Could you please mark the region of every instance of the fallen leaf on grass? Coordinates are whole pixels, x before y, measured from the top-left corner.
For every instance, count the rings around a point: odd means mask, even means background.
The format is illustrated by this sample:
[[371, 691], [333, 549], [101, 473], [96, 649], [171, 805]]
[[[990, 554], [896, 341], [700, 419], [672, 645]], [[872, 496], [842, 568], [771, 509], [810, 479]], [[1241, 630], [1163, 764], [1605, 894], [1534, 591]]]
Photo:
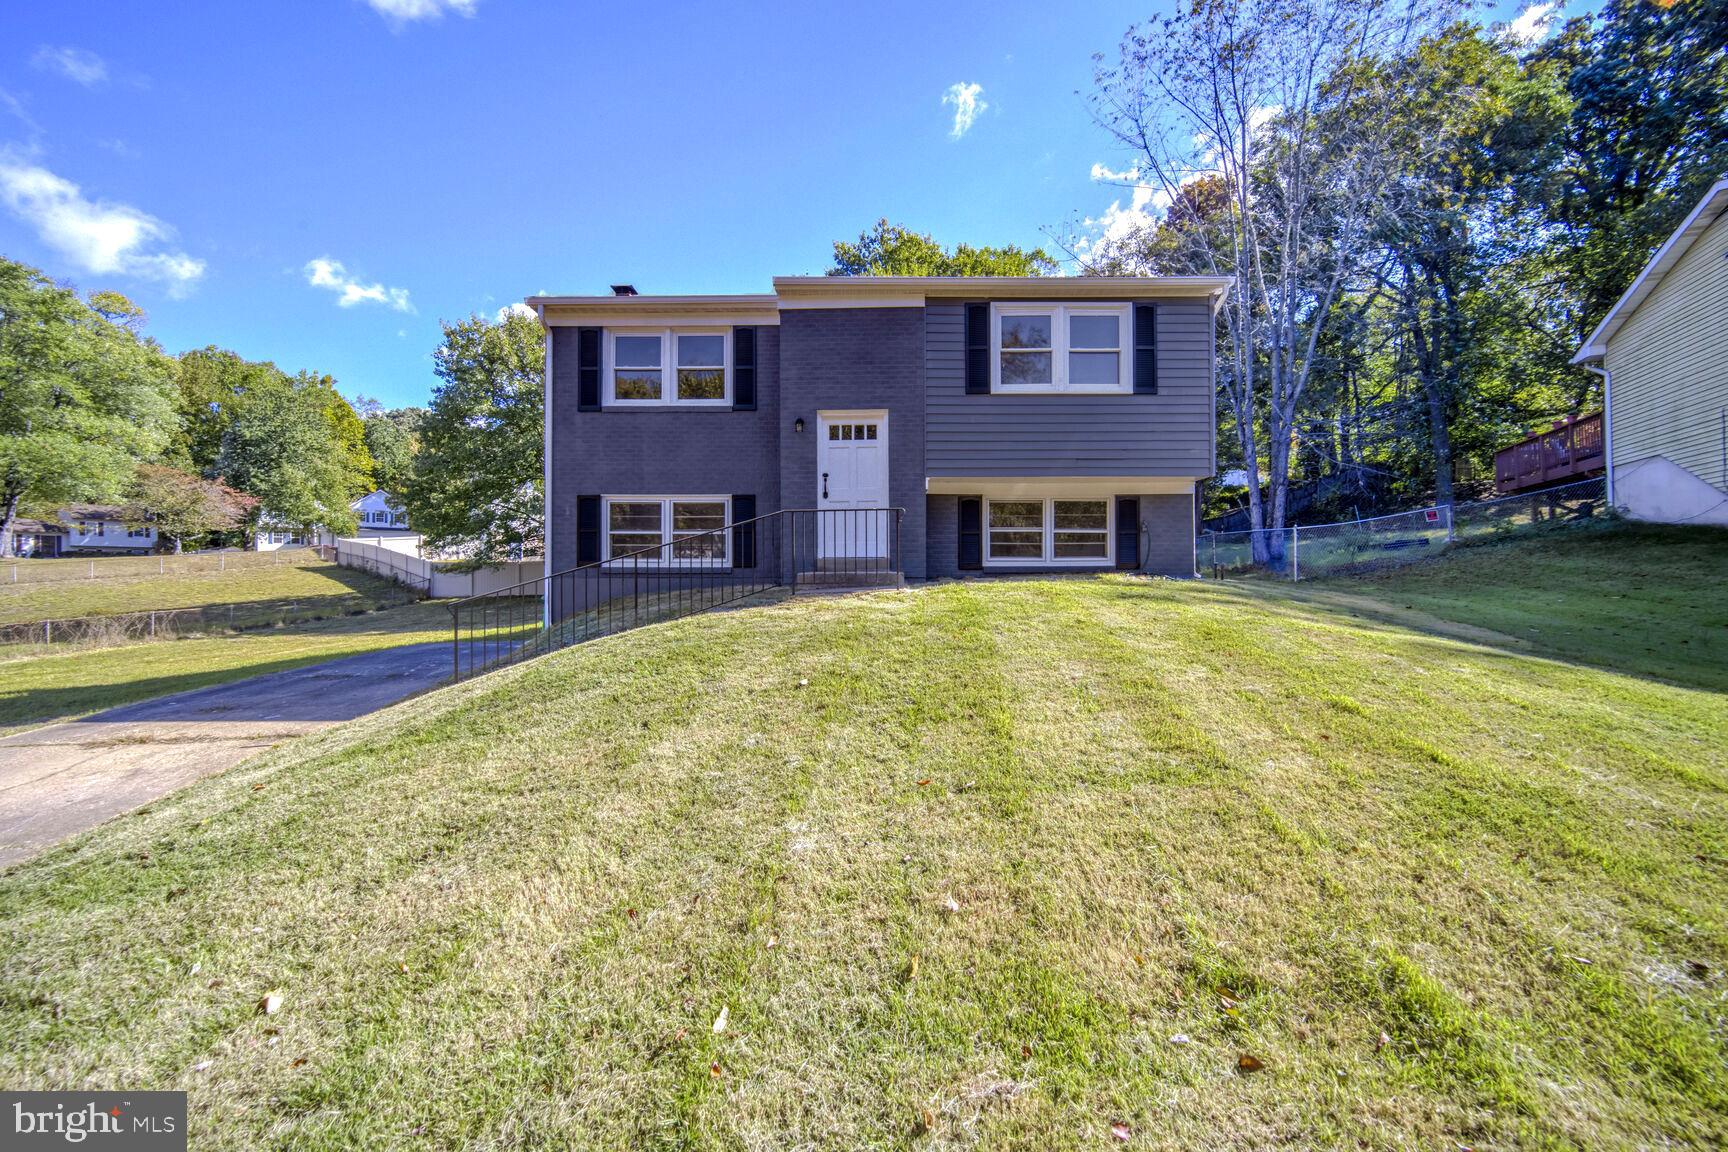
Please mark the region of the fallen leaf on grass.
[[1391, 1038], [1388, 1033], [1382, 1030], [1379, 1034], [1376, 1044], [1376, 1052], [1383, 1051], [1391, 1042]]
[[766, 945], [767, 948], [772, 949], [777, 947], [778, 943], [778, 935], [771, 933], [768, 938]]
[[719, 1078], [722, 1074], [721, 1066], [716, 1062], [711, 1064], [710, 1069], [710, 1074], [711, 1078]]
[[1111, 1135], [1116, 1141], [1124, 1143], [1128, 1142], [1132, 1136], [1132, 1129], [1128, 1124], [1121, 1122], [1116, 1122], [1111, 1125]]
[[264, 783], [257, 783], [253, 785], [252, 790], [256, 792], [264, 789], [265, 785]]
[[1021, 1055], [1023, 1059], [1030, 1059], [1032, 1055], [1032, 1049], [1030, 1045], [1031, 1044], [1023, 1043], [1021, 1047]]
[[626, 915], [627, 919], [634, 921], [638, 915], [637, 911], [634, 907], [626, 908]]
[[1170, 1036], [1170, 1043], [1178, 1045], [1185, 1045], [1191, 1043], [1191, 1037], [1184, 1033], [1178, 1033]]
[[932, 1110], [926, 1108], [921, 1111], [919, 1118], [920, 1131], [923, 1133], [929, 1133], [934, 1131], [935, 1127], [935, 1116]]
[[925, 778], [917, 781], [917, 786], [921, 788], [928, 786], [931, 782], [931, 778]]
[[1243, 1054], [1238, 1059], [1237, 1068], [1240, 1073], [1247, 1074], [1263, 1070], [1264, 1066], [1263, 1062], [1253, 1055]]
[[951, 895], [947, 895], [944, 901], [944, 910], [950, 914], [957, 914], [960, 910], [958, 903]]
[[291, 1063], [291, 1068], [298, 1068], [308, 1064], [308, 1059], [304, 1057], [300, 1057], [294, 1059]]
[[713, 1023], [712, 1030], [715, 1034], [723, 1033], [727, 1027], [729, 1019], [729, 1007], [723, 1006], [720, 1012]]
[[908, 981], [916, 980], [918, 974], [920, 959], [920, 953], [913, 953], [909, 962], [907, 976]]
[[267, 1015], [273, 1015], [279, 1012], [283, 1003], [283, 993], [278, 989], [274, 989], [267, 992], [259, 1002], [259, 1006], [262, 1012]]
[[191, 1067], [191, 1071], [196, 1072], [203, 1072], [212, 1066], [215, 1061], [209, 1060], [205, 1060], [196, 1063]]

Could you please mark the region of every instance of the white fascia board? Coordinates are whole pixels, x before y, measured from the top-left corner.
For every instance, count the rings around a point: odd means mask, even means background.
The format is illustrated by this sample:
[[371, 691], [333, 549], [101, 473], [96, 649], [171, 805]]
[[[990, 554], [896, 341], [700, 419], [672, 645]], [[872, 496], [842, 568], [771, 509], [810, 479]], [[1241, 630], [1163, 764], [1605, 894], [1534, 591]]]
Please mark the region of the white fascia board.
[[1000, 499], [1051, 497], [1059, 498], [1097, 498], [1120, 495], [1190, 495], [1199, 477], [1143, 476], [1084, 477], [932, 476], [926, 478], [926, 490], [928, 494], [979, 496]]
[[1711, 226], [1722, 212], [1728, 211], [1728, 176], [1715, 183], [1676, 230], [1671, 234], [1596, 328], [1571, 361], [1574, 366], [1598, 360], [1606, 355], [1607, 343], [1699, 237]]

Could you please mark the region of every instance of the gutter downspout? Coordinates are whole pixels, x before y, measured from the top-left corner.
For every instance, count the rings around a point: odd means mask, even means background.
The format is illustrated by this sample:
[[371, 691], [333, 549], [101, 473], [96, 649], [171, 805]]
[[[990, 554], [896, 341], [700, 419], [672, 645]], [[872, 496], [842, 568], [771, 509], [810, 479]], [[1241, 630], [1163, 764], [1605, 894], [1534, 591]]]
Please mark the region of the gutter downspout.
[[1614, 496], [1614, 472], [1611, 374], [1604, 362], [1600, 364], [1588, 363], [1583, 365], [1586, 371], [1599, 375], [1604, 383], [1604, 445], [1606, 488], [1606, 499], [1611, 510], [1616, 507]]
[[536, 312], [543, 330], [544, 344], [543, 367], [543, 559], [543, 627], [549, 630], [552, 624], [551, 613], [552, 539], [553, 515], [552, 472], [552, 431], [553, 409], [552, 344], [551, 335], [544, 318], [544, 304], [536, 304]]

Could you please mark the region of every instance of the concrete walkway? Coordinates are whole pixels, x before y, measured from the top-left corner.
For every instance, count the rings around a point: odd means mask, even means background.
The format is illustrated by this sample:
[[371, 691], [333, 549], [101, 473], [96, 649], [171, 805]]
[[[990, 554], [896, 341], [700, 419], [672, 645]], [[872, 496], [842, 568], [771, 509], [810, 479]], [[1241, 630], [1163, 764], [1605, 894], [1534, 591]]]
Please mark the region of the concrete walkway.
[[156, 799], [203, 776], [220, 772], [279, 742], [369, 713], [434, 686], [451, 672], [449, 644], [427, 643], [377, 651], [133, 704], [85, 718], [0, 739], [0, 865], [24, 859], [73, 834]]

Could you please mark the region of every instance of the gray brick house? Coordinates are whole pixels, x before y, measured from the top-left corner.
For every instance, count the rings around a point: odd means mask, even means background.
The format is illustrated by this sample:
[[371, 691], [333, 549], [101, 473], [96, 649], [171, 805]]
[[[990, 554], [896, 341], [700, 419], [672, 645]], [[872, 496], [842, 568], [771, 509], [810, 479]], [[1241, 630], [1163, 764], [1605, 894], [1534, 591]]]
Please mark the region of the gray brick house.
[[[528, 297], [547, 331], [546, 478], [549, 572], [559, 572], [709, 531], [702, 564], [731, 567], [767, 563], [750, 535], [712, 532], [784, 509], [899, 509], [894, 566], [909, 580], [987, 573], [1120, 569], [1181, 576], [1194, 574], [1195, 485], [1214, 472], [1214, 318], [1229, 283], [1216, 277], [1054, 278], [783, 277], [764, 295], [648, 297], [621, 285], [609, 296]], [[881, 550], [858, 535], [876, 530], [871, 526], [823, 536], [814, 552]]]

